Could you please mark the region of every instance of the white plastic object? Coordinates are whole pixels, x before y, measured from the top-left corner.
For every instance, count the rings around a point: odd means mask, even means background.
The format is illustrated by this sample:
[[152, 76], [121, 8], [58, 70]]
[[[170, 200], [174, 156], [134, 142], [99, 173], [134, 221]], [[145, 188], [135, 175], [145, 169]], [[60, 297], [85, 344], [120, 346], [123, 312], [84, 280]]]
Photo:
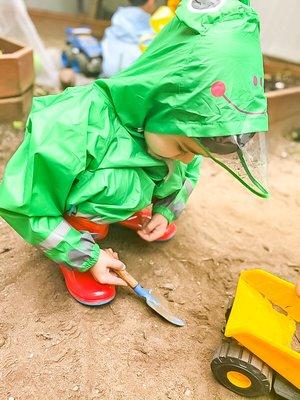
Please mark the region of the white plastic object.
[[53, 87], [57, 87], [59, 82], [58, 77], [58, 71], [54, 63], [48, 53], [27, 11], [25, 4], [23, 0], [0, 0], [0, 36], [16, 40], [34, 49], [35, 64], [36, 66], [36, 83], [42, 85]]

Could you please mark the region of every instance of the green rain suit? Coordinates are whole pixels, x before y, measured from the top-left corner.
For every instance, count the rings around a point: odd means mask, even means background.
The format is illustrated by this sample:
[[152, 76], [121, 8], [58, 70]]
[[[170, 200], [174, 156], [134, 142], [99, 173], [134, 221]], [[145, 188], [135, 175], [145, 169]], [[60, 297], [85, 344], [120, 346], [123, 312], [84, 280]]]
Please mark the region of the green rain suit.
[[[98, 223], [112, 223], [124, 220], [155, 201], [154, 212], [163, 214], [170, 223], [179, 216], [198, 179], [201, 157], [197, 155], [190, 164], [155, 159], [148, 153], [143, 132], [185, 135], [193, 137], [211, 137], [262, 131], [267, 131], [266, 101], [262, 86], [263, 72], [261, 51], [259, 41], [259, 22], [257, 14], [246, 1], [232, 0], [183, 0], [174, 19], [163, 30], [133, 66], [109, 80], [100, 79], [89, 85], [67, 89], [63, 93], [34, 99], [33, 106], [27, 122], [24, 141], [8, 163], [0, 187], [0, 215], [28, 242], [41, 248], [50, 259], [85, 272], [98, 261], [100, 248], [89, 233], [76, 231], [64, 219], [65, 214], [84, 216]], [[226, 97], [222, 95], [226, 87]]]

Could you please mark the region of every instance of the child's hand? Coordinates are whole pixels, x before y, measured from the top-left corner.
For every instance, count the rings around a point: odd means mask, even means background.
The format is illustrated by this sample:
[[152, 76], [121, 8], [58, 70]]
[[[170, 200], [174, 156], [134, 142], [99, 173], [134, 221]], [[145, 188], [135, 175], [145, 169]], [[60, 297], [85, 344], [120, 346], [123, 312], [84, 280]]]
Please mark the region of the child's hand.
[[300, 297], [300, 281], [298, 281], [296, 285], [296, 292], [299, 297]]
[[151, 219], [147, 219], [144, 223], [142, 229], [138, 231], [137, 232], [141, 238], [149, 242], [154, 241], [160, 238], [165, 232], [168, 226], [168, 222], [167, 220], [163, 215], [159, 214], [154, 214]]
[[127, 286], [127, 283], [118, 277], [114, 274], [113, 270], [122, 270], [126, 268], [124, 264], [118, 259], [118, 254], [111, 249], [107, 249], [103, 250], [101, 249], [99, 258], [96, 264], [92, 267], [90, 269], [91, 272], [96, 281], [103, 284], [111, 284], [116, 285]]

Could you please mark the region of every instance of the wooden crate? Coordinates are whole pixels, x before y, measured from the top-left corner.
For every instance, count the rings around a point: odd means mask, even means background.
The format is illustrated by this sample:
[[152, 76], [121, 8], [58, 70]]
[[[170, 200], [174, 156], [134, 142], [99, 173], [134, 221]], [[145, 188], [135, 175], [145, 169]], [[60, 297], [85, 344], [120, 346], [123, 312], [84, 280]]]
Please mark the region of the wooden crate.
[[22, 120], [28, 116], [31, 107], [33, 94], [33, 87], [30, 87], [28, 90], [19, 96], [12, 97], [8, 98], [0, 99], [0, 123], [7, 122], [11, 122], [17, 120]]
[[0, 37], [0, 49], [3, 53], [0, 57], [0, 99], [4, 98], [20, 96], [34, 84], [34, 76], [33, 53], [31, 49], [17, 42]]

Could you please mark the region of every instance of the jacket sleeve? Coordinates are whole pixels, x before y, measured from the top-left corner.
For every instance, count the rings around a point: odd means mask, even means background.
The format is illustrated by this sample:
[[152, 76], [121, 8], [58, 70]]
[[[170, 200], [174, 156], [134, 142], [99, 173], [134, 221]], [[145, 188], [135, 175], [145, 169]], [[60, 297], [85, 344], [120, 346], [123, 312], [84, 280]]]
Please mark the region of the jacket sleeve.
[[99, 257], [100, 249], [90, 234], [86, 232], [82, 233], [74, 229], [64, 220], [62, 216], [52, 217], [30, 217], [26, 215], [11, 212], [0, 208], [0, 214], [8, 223], [19, 234], [29, 243], [34, 245], [42, 250], [48, 258], [56, 262], [65, 264], [82, 272], [86, 271], [96, 263]]
[[200, 173], [200, 169], [202, 158], [198, 155], [187, 167], [185, 173], [184, 181], [181, 189], [166, 197], [162, 199], [155, 201], [153, 208], [153, 213], [158, 213], [166, 217], [169, 223], [170, 223], [177, 219], [183, 211], [188, 200], [199, 179]]
[[48, 102], [46, 111], [39, 103], [34, 107], [27, 124], [24, 141], [8, 163], [0, 187], [0, 215], [28, 242], [42, 249], [49, 258], [58, 263], [64, 263], [83, 272], [95, 264], [98, 259], [100, 250], [90, 234], [80, 232], [70, 226], [63, 218], [67, 199], [73, 183], [86, 168], [86, 141], [87, 129], [86, 116], [70, 107], [59, 101], [59, 96], [50, 96], [41, 101]]

